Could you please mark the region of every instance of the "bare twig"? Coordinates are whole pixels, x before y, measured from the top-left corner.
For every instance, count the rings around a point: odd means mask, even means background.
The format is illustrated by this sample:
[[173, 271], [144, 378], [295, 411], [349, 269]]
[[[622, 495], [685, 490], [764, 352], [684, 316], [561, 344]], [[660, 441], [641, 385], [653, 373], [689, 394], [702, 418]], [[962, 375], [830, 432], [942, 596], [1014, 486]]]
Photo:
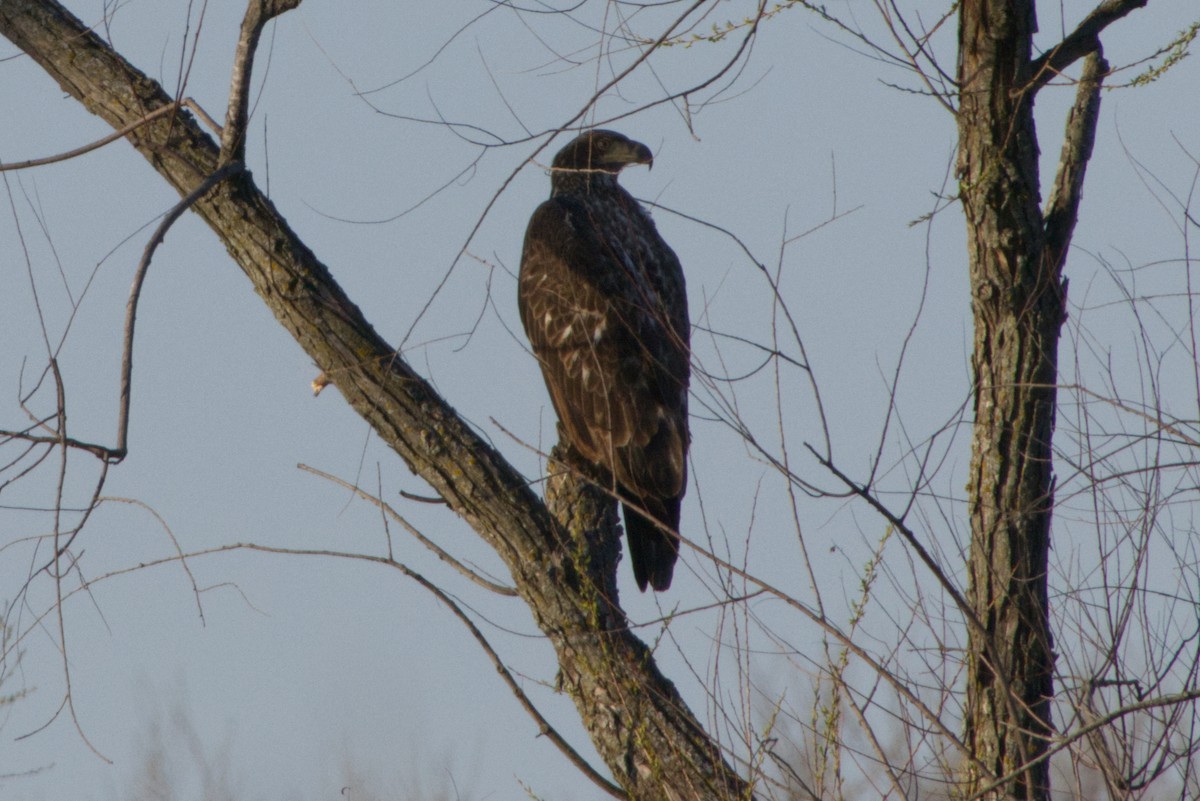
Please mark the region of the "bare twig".
[[125, 455], [107, 446], [86, 442], [70, 437], [65, 437], [41, 435], [33, 435], [26, 432], [0, 429], [0, 438], [9, 438], [19, 440], [33, 444], [59, 445], [90, 453], [101, 459], [109, 461], [119, 462]]
[[157, 522], [166, 534], [188, 579], [196, 604], [197, 612], [202, 625], [206, 622], [200, 588], [188, 561], [188, 555], [184, 551], [171, 527], [158, 511], [148, 504], [134, 498], [111, 496], [96, 497], [96, 505], [103, 502], [127, 504], [141, 509], [149, 513]]
[[141, 119], [91, 143], [82, 146], [56, 155], [7, 164], [0, 164], [0, 171], [15, 171], [60, 162], [83, 155], [124, 137], [147, 123], [178, 109], [178, 104], [169, 104], [161, 107], [151, 112]]
[[329, 481], [351, 491], [361, 498], [377, 506], [393, 520], [399, 524], [423, 545], [462, 574], [477, 584], [491, 591], [504, 596], [514, 597], [518, 595], [515, 589], [491, 581], [476, 573], [426, 537], [388, 504], [357, 486], [325, 472], [304, 464], [298, 464], [298, 468]]
[[[50, 573], [55, 585], [55, 596], [57, 600], [54, 606], [58, 631], [58, 639], [65, 689], [64, 702], [76, 731], [82, 740], [95, 755], [108, 764], [112, 764], [112, 760], [99, 751], [85, 732], [74, 704], [72, 677], [62, 599], [63, 595], [62, 581], [65, 574], [60, 561], [79, 528], [67, 533], [62, 530], [62, 500], [65, 490], [69, 449], [61, 447], [58, 480], [55, 492], [54, 527], [54, 556]], [[51, 360], [57, 396], [58, 422], [56, 428], [60, 435], [66, 436], [66, 410], [65, 389], [56, 360]], [[65, 535], [67, 544], [62, 542]]]
[[[141, 290], [154, 253], [169, 229], [180, 216], [221, 181], [243, 169], [241, 162], [234, 162], [222, 166], [167, 212], [147, 243], [135, 274], [126, 306], [116, 444], [112, 447], [82, 441], [66, 436], [64, 431], [57, 431], [52, 435], [35, 435], [25, 431], [0, 430], [0, 436], [37, 444], [55, 445], [86, 451], [109, 463], [120, 463], [127, 454], [131, 393], [132, 354], [137, 308]], [[178, 108], [172, 105], [161, 107], [165, 109]]]
[[416, 502], [434, 505], [446, 505], [447, 501], [443, 498], [419, 495], [403, 490], [398, 490], [402, 498]]
[[498, 673], [530, 716], [537, 722], [540, 734], [548, 738], [567, 758], [577, 768], [590, 780], [612, 797], [624, 801], [629, 798], [627, 793], [598, 773], [557, 731], [544, 717], [521, 688], [501, 659], [475, 624], [445, 592], [420, 575], [397, 563], [398, 568], [407, 576], [432, 593], [452, 611], [468, 629], [491, 660]]
[[204, 123], [219, 136], [221, 135], [223, 130], [221, 126], [208, 114], [206, 110], [189, 96], [182, 101], [182, 105], [190, 110]]
[[188, 209], [224, 179], [241, 171], [244, 167], [240, 161], [225, 164], [214, 172], [167, 213], [147, 244], [135, 275], [127, 303], [123, 348], [120, 390], [120, 404], [116, 447], [105, 458], [118, 463], [127, 455], [127, 442], [129, 421], [133, 343], [137, 309], [141, 289], [154, 253], [173, 223]]

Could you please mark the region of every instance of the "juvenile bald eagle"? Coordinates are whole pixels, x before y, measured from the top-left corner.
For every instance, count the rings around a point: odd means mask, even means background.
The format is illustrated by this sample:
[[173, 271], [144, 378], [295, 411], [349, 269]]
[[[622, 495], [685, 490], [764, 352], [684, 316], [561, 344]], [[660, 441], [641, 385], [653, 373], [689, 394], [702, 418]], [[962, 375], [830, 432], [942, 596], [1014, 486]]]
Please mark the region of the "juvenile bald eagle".
[[551, 167], [551, 197], [536, 209], [526, 231], [519, 277], [519, 312], [560, 421], [560, 436], [580, 457], [607, 470], [623, 503], [625, 527], [632, 565], [639, 588], [668, 589], [678, 553], [679, 511], [687, 480], [689, 348], [689, 324], [684, 279], [678, 258], [660, 236], [647, 211], [616, 182], [619, 171], [628, 164], [653, 164], [649, 148], [613, 131], [591, 130], [581, 134], [557, 153]]

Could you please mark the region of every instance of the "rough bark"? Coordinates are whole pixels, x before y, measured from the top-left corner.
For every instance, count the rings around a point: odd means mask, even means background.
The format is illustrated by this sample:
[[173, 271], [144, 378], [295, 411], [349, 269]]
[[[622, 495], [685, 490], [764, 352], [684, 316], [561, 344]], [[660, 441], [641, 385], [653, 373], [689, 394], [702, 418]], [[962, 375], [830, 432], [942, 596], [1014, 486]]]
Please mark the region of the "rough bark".
[[1062, 270], [1081, 195], [1084, 170], [1091, 153], [1103, 60], [1096, 54], [1089, 59], [1070, 121], [1054, 193], [1044, 216], [1041, 210], [1033, 100], [1037, 85], [1031, 47], [1036, 26], [1034, 0], [964, 0], [960, 9], [958, 82], [960, 87], [958, 178], [968, 230], [968, 251], [975, 332], [973, 358], [975, 413], [968, 494], [971, 537], [968, 560], [968, 602], [980, 625], [969, 628], [964, 739], [971, 754], [966, 762], [963, 797], [1048, 801], [1051, 788], [1046, 748], [1053, 733], [1051, 717], [1054, 659], [1048, 611], [1047, 574], [1054, 491], [1051, 442], [1055, 423], [1058, 340], [1066, 314], [1066, 288]]
[[[274, 315], [381, 438], [499, 553], [510, 569], [517, 589], [558, 654], [563, 688], [572, 696], [596, 747], [618, 783], [635, 799], [725, 799], [750, 796], [749, 790], [655, 664], [649, 649], [630, 633], [615, 594], [615, 547], [590, 547], [589, 540], [613, 539], [612, 502], [569, 473], [556, 480], [554, 500], [564, 522], [560, 525], [530, 488], [527, 481], [455, 414], [454, 410], [386, 344], [254, 183], [250, 172], [241, 172], [219, 184], [192, 208], [212, 228]], [[173, 102], [159, 85], [131, 66], [68, 12], [50, 0], [3, 0], [0, 4], [0, 32], [37, 62], [73, 97], [118, 130]], [[128, 134], [129, 141], [183, 197], [218, 169], [219, 148], [185, 111], [161, 115]]]
[[1056, 356], [1065, 298], [1057, 267], [1043, 259], [1044, 241], [1038, 179], [1038, 150], [1031, 93], [1027, 92], [1035, 20], [1033, 2], [965, 1], [960, 12], [959, 184], [968, 228], [968, 252], [975, 332], [973, 357], [975, 413], [968, 492], [971, 537], [968, 560], [968, 600], [984, 631], [971, 630], [967, 658], [967, 697], [963, 735], [972, 757], [967, 763], [965, 795], [971, 796], [1000, 777], [1016, 773], [1015, 780], [998, 788], [991, 797], [1049, 801], [1049, 766], [1043, 761], [1020, 771], [1043, 753], [1050, 730], [1053, 658], [1047, 603], [1047, 565], [1053, 492], [1051, 439], [1055, 420]]

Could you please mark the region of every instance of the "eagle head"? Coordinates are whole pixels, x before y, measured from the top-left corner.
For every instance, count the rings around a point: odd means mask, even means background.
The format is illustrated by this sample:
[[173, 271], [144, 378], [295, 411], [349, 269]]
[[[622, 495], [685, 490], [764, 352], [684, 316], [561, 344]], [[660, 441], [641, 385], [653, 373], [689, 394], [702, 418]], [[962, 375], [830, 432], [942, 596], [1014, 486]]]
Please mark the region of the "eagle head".
[[579, 135], [560, 150], [553, 160], [552, 169], [564, 171], [600, 171], [615, 174], [628, 164], [645, 164], [652, 166], [653, 156], [649, 148], [644, 144], [634, 141], [615, 131], [594, 128]]

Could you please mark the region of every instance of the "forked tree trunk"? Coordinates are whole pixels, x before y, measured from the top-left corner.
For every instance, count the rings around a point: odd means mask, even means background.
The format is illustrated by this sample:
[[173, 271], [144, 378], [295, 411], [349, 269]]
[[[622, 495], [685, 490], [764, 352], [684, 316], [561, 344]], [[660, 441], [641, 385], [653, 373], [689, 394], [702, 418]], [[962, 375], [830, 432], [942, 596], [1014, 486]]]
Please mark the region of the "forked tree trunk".
[[1055, 424], [1058, 340], [1066, 312], [1062, 264], [1078, 205], [1079, 190], [1094, 128], [1098, 80], [1080, 94], [1083, 114], [1091, 115], [1084, 150], [1065, 151], [1059, 181], [1044, 218], [1041, 208], [1033, 98], [1036, 90], [1031, 49], [1036, 24], [1033, 0], [964, 0], [960, 8], [959, 53], [958, 178], [968, 230], [968, 251], [974, 323], [974, 422], [971, 469], [968, 486], [970, 526], [968, 603], [975, 618], [969, 627], [964, 741], [968, 744], [962, 797], [1048, 801], [1050, 785], [1047, 744], [1053, 729], [1050, 713], [1054, 663], [1047, 600], [1047, 571], [1054, 492], [1051, 442]]
[[[1054, 58], [1031, 60], [1034, 0], [962, 0], [959, 9], [959, 181], [966, 219], [975, 337], [973, 354], [975, 415], [970, 483], [969, 628], [965, 723], [966, 757], [961, 795], [1049, 801], [1049, 771], [1045, 759], [1054, 666], [1047, 605], [1047, 561], [1054, 487], [1051, 460], [1055, 410], [1056, 350], [1066, 308], [1061, 266], [1074, 223], [1094, 129], [1103, 64], [1095, 37], [1103, 26], [1146, 0], [1106, 0], [1087, 36], [1069, 37]], [[598, 751], [623, 789], [636, 799], [737, 798], [751, 793], [654, 664], [650, 651], [630, 633], [614, 596], [611, 501], [590, 496], [585, 484], [564, 476], [548, 492], [554, 519], [521, 477], [380, 339], [245, 173], [210, 193], [194, 207], [219, 236], [276, 316], [372, 426], [507, 562], [520, 593], [558, 653], [564, 689], [571, 694]], [[133, 69], [52, 0], [0, 0], [0, 31], [42, 65], [66, 90], [115, 127], [124, 128], [171, 101], [158, 85]], [[1062, 67], [1089, 53], [1055, 186], [1044, 215], [1040, 207], [1033, 97], [1042, 80], [1034, 68]], [[129, 139], [171, 185], [185, 195], [218, 169], [218, 148], [183, 111], [159, 117], [129, 134]]]

